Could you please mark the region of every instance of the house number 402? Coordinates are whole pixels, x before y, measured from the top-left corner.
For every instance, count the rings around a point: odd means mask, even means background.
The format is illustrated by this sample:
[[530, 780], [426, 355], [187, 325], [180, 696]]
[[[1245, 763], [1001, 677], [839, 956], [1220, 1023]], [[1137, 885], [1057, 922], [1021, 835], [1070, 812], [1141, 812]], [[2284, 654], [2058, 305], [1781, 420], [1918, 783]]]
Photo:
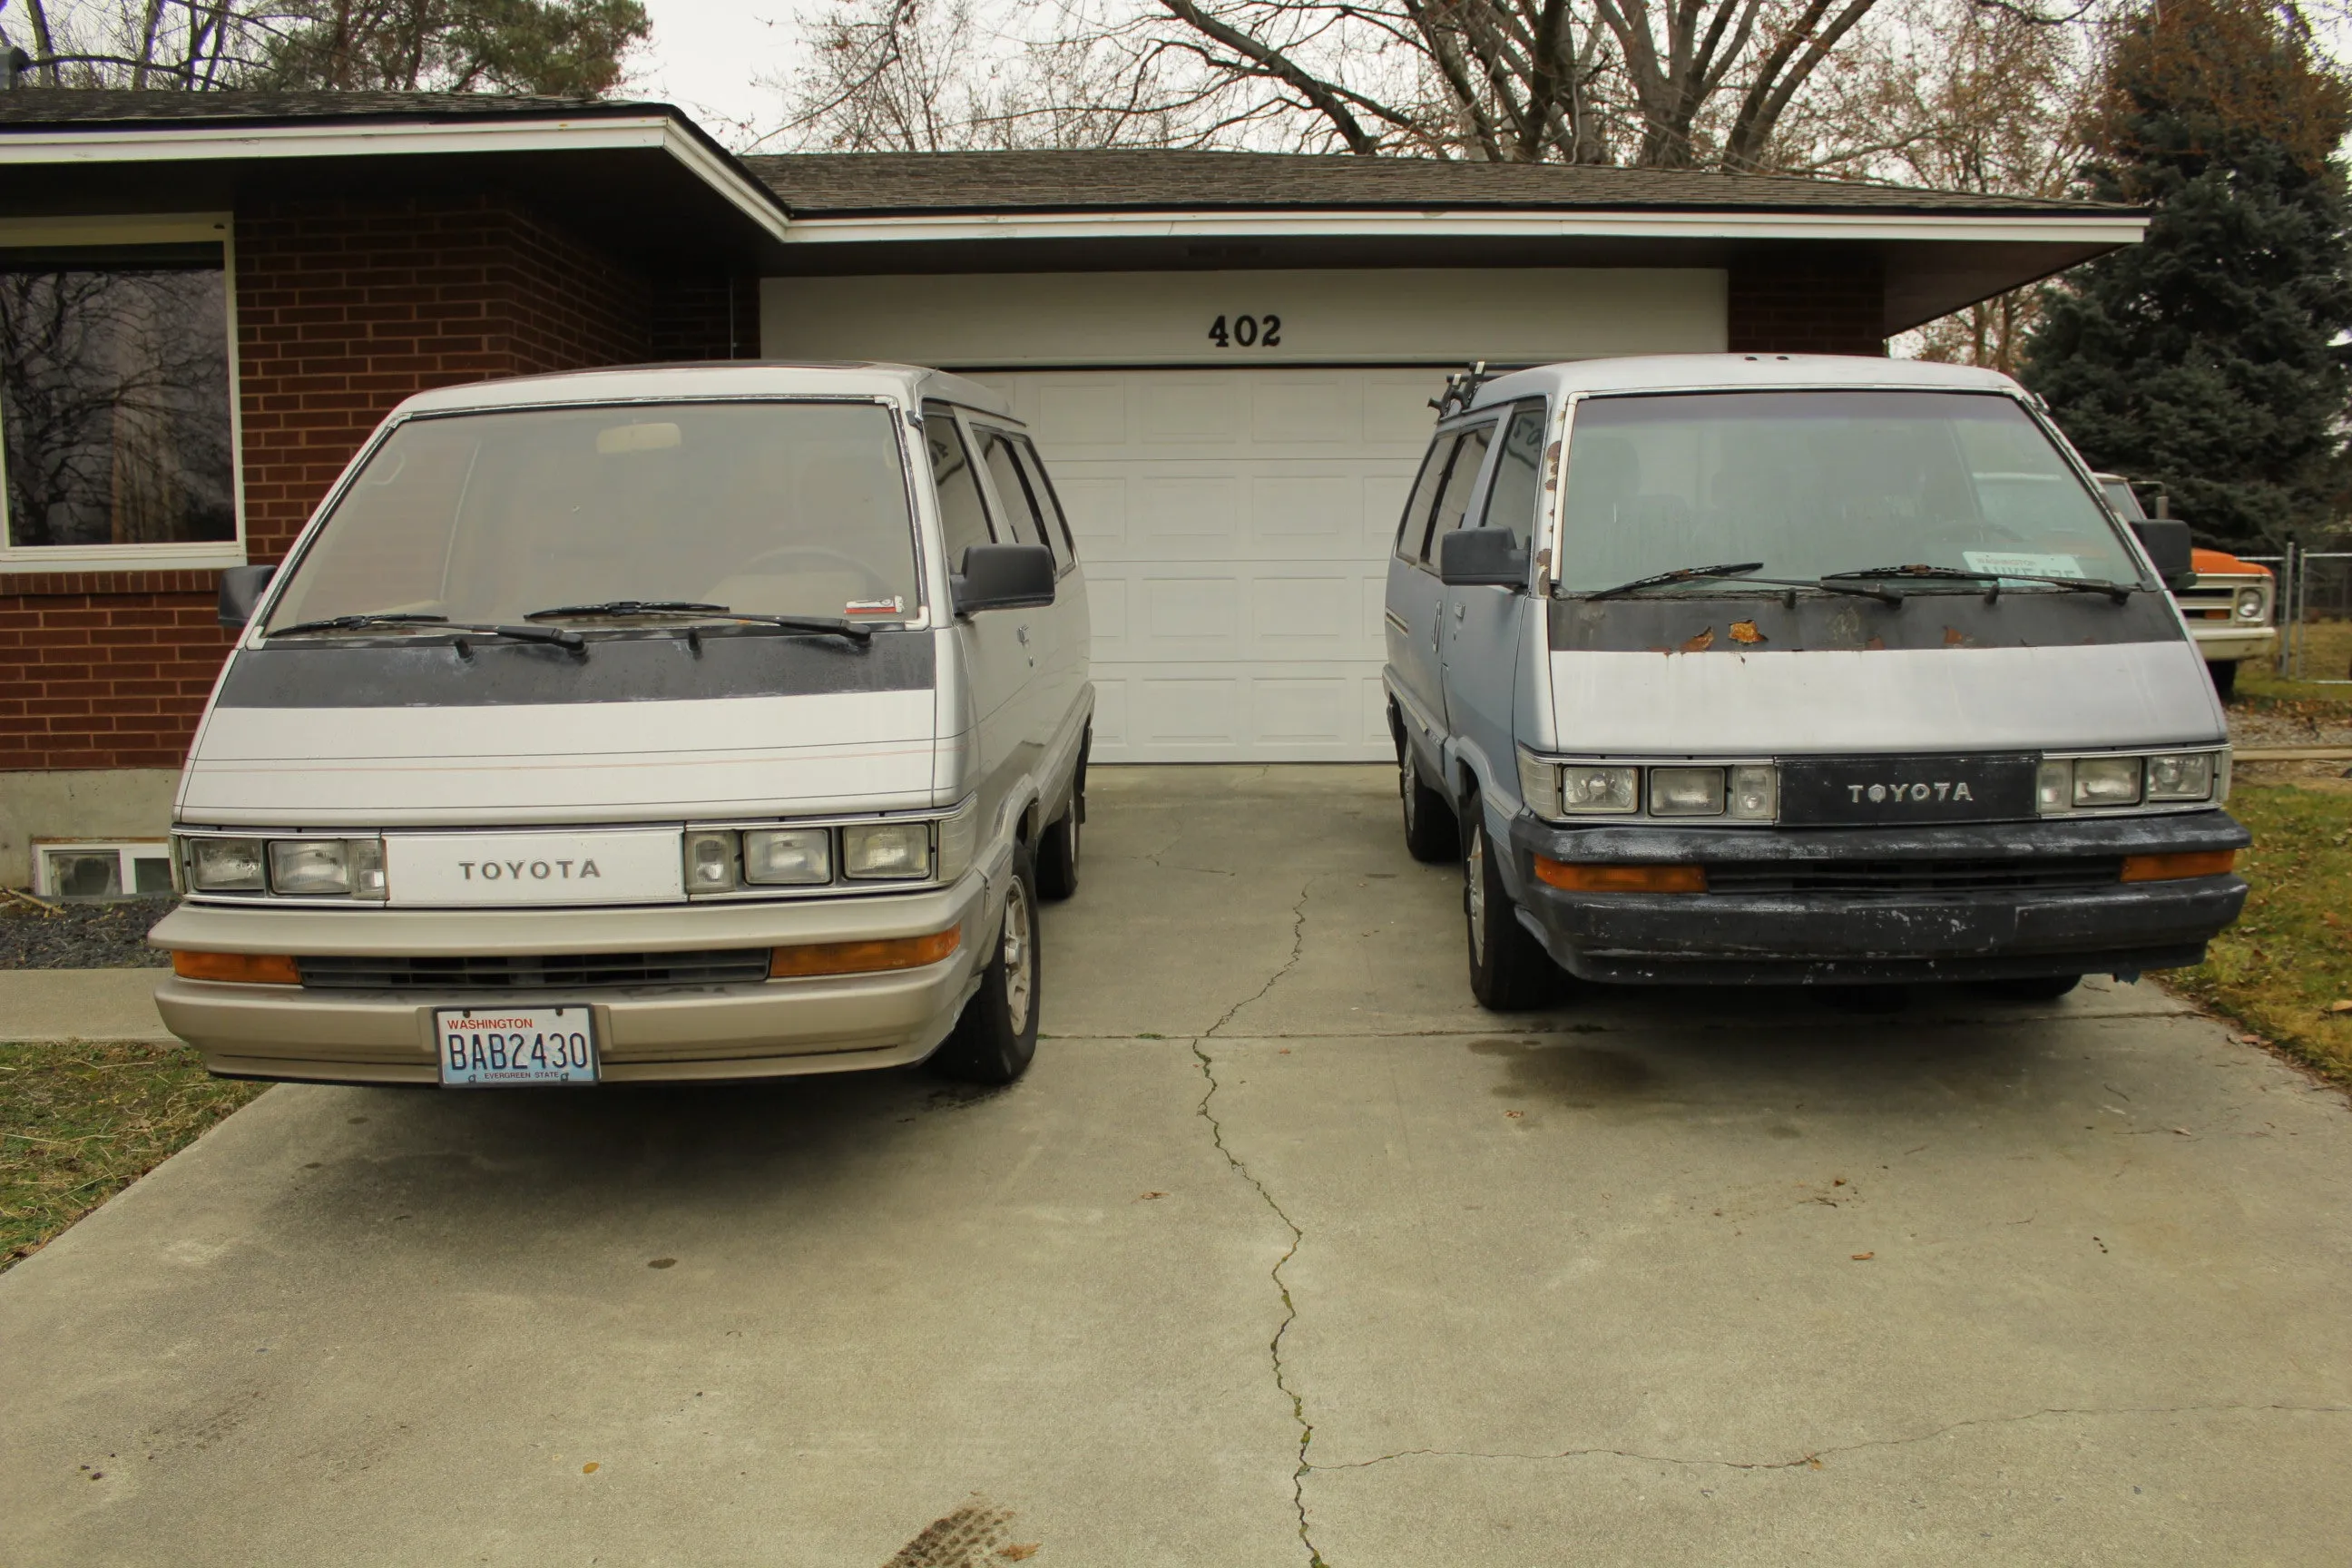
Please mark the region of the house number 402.
[[1233, 316], [1218, 315], [1208, 331], [1208, 337], [1218, 347], [1238, 346], [1245, 348], [1279, 346], [1283, 320], [1277, 315], [1269, 313], [1262, 316], [1247, 314]]

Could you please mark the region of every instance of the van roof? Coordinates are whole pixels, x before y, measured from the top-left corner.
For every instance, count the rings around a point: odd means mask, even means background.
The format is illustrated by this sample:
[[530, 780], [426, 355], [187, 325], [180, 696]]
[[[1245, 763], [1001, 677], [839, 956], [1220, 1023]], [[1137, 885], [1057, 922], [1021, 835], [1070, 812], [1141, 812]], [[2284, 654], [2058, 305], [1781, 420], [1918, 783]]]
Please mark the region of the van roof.
[[1776, 388], [1878, 388], [2016, 393], [2018, 384], [1997, 372], [1975, 367], [1926, 362], [1858, 356], [1763, 353], [1691, 353], [1605, 358], [1549, 364], [1509, 373], [1480, 385], [1470, 406], [1482, 408], [1528, 396]]
[[831, 362], [729, 361], [607, 367], [478, 382], [425, 392], [405, 399], [394, 412], [400, 416], [604, 402], [758, 396], [861, 395], [889, 397], [916, 406], [927, 399], [943, 400], [1018, 424], [1003, 396], [978, 383], [941, 371], [882, 362]]

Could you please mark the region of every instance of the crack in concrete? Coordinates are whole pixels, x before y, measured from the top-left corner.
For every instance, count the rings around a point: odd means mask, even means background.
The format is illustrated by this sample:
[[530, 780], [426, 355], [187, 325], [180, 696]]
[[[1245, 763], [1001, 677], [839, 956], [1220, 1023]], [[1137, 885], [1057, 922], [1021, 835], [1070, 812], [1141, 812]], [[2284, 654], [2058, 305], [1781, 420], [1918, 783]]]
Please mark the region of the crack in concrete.
[[1314, 1429], [1306, 1414], [1302, 1394], [1292, 1385], [1283, 1356], [1284, 1341], [1298, 1314], [1283, 1273], [1303, 1243], [1304, 1234], [1262, 1182], [1226, 1143], [1222, 1123], [1211, 1107], [1220, 1086], [1213, 1058], [1203, 1047], [1244, 1007], [1264, 997], [1296, 967], [1303, 952], [1306, 912], [1313, 881], [1310, 877], [1303, 885], [1294, 910], [1293, 943], [1290, 954], [1253, 995], [1239, 1000], [1190, 1045], [1206, 1086], [1196, 1111], [1210, 1128], [1214, 1147], [1234, 1173], [1249, 1185], [1290, 1234], [1290, 1242], [1269, 1272], [1285, 1310], [1266, 1348], [1278, 1391], [1288, 1399], [1298, 1434], [1293, 1480], [1293, 1501], [1299, 1538], [1307, 1553], [1308, 1568], [1327, 1568], [1311, 1537], [1304, 1490]]
[[1311, 1537], [1303, 1486], [1311, 1467], [1308, 1456], [1314, 1430], [1305, 1413], [1303, 1395], [1291, 1384], [1283, 1358], [1283, 1342], [1298, 1313], [1282, 1273], [1303, 1243], [1304, 1231], [1290, 1218], [1264, 1184], [1226, 1144], [1221, 1122], [1210, 1107], [1220, 1087], [1213, 1059], [1202, 1046], [1202, 1037], [1192, 1041], [1192, 1048], [1207, 1086], [1196, 1111], [1210, 1127], [1214, 1146], [1232, 1170], [1253, 1188], [1268, 1209], [1290, 1233], [1290, 1243], [1270, 1270], [1285, 1311], [1266, 1346], [1277, 1388], [1288, 1400], [1298, 1432], [1292, 1495], [1299, 1538], [1307, 1552], [1308, 1568], [1328, 1568]]
[[1277, 984], [1290, 973], [1303, 956], [1305, 913], [1314, 879], [1311, 876], [1302, 884], [1300, 895], [1294, 908], [1293, 944], [1289, 955], [1255, 993], [1236, 1002], [1202, 1033], [1202, 1038], [1215, 1037], [1244, 1008], [1265, 998]]
[[1975, 1418], [1955, 1422], [1910, 1436], [1871, 1440], [1808, 1450], [1791, 1458], [1746, 1461], [1657, 1454], [1608, 1447], [1584, 1447], [1541, 1453], [1496, 1452], [1425, 1448], [1403, 1450], [1366, 1459], [1307, 1467], [1324, 1471], [1363, 1468], [1416, 1457], [1537, 1461], [1605, 1457], [1686, 1467], [1755, 1471], [1818, 1468], [1824, 1457], [1915, 1445], [1972, 1427], [2018, 1425], [2057, 1416], [2098, 1416], [2260, 1412], [2352, 1414], [2352, 1405], [2245, 1403], [2168, 1406], [2046, 1407], [2017, 1415]]

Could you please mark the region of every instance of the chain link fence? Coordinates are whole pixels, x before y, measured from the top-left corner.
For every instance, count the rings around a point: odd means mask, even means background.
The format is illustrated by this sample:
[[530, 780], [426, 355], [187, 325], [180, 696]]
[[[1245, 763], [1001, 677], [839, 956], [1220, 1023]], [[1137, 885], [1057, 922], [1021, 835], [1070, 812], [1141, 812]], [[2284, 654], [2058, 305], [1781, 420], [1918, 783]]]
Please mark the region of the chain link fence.
[[2246, 555], [2240, 559], [2269, 566], [2277, 574], [2276, 623], [2282, 637], [2276, 663], [2282, 678], [2301, 682], [2352, 685], [2352, 551], [2313, 551], [2290, 544], [2284, 555]]

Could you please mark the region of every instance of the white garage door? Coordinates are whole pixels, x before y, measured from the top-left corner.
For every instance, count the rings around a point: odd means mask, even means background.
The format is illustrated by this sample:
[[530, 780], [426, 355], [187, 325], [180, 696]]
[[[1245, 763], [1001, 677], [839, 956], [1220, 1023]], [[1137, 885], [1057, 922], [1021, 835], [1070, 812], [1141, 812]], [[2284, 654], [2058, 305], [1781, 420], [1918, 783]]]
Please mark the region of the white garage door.
[[1378, 760], [1391, 755], [1380, 679], [1385, 573], [1395, 525], [1435, 417], [1427, 404], [1444, 378], [1433, 369], [983, 372], [1033, 428], [1069, 514], [1087, 577], [1094, 625], [1095, 757], [1103, 762]]

